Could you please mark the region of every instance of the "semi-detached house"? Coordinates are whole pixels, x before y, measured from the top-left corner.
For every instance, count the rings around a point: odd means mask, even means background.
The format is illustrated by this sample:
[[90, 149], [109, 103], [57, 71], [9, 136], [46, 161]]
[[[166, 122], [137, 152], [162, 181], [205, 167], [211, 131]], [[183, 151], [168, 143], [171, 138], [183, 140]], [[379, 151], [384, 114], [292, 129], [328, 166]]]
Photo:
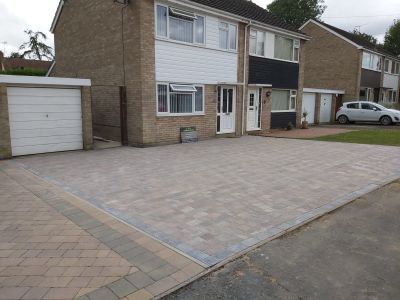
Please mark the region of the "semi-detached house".
[[378, 102], [388, 106], [398, 105], [399, 99], [400, 65], [400, 58], [385, 50], [381, 46], [373, 44], [357, 35], [317, 20], [309, 20], [300, 29], [312, 38], [304, 46], [305, 56], [305, 69], [303, 109], [310, 113], [309, 120], [312, 123], [334, 122], [336, 109], [344, 102], [360, 100]]
[[240, 136], [252, 131], [300, 124], [304, 62], [303, 44], [309, 37], [250, 1], [242, 0], [159, 0], [102, 1], [90, 0], [61, 0], [52, 27], [55, 38], [56, 61], [51, 72], [51, 76], [91, 78], [92, 82], [93, 116], [95, 135], [123, 142], [135, 146], [147, 146], [180, 142], [180, 128], [195, 127], [200, 139], [222, 136]]

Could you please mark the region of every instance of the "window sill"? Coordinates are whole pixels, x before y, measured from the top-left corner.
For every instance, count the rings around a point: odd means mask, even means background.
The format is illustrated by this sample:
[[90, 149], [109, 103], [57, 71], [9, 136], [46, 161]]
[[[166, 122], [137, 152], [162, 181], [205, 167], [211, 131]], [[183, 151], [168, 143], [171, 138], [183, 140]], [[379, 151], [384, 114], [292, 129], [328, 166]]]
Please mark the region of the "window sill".
[[271, 111], [271, 113], [287, 113], [292, 112], [296, 113], [296, 110], [281, 110], [279, 111]]
[[157, 116], [158, 117], [163, 117], [161, 118], [168, 117], [200, 117], [205, 116], [205, 113], [190, 113], [174, 114], [162, 114], [158, 113]]
[[362, 69], [366, 70], [373, 71], [381, 73], [383, 71], [379, 70], [373, 69], [362, 67]]
[[262, 58], [274, 60], [279, 61], [291, 63], [298, 64], [300, 63], [298, 61], [294, 61], [279, 59], [272, 57], [268, 57], [260, 55], [254, 54], [249, 54], [249, 56], [257, 57]]
[[170, 43], [188, 46], [198, 48], [217, 51], [230, 53], [234, 54], [238, 54], [238, 51], [236, 50], [231, 50], [215, 48], [207, 47], [207, 45], [205, 44], [188, 43], [174, 40], [167, 38], [156, 36], [155, 39], [156, 40]]

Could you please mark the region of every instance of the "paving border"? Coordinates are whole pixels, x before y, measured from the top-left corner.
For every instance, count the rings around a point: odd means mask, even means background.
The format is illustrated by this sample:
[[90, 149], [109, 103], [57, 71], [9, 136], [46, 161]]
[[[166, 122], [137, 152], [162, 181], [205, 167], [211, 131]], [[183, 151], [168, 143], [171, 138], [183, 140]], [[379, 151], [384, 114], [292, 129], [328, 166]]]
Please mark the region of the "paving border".
[[[5, 162], [2, 170], [6, 175], [68, 219], [132, 264], [138, 270], [78, 298], [83, 300], [90, 299], [98, 299], [117, 300], [124, 297], [136, 294], [146, 299], [150, 299], [179, 284], [187, 281], [205, 270], [198, 263], [154, 239], [147, 234], [120, 220], [108, 213], [73, 195], [35, 175], [15, 164]], [[157, 251], [167, 252], [165, 258], [158, 256]], [[134, 240], [133, 231], [139, 232], [139, 239]], [[176, 254], [173, 260], [168, 256], [168, 252]], [[119, 228], [112, 228], [116, 223]], [[150, 245], [145, 243], [149, 241], [153, 243]], [[86, 212], [88, 208], [92, 213]]]
[[274, 230], [270, 230], [271, 235], [264, 240], [239, 252], [232, 256], [209, 268], [203, 272], [197, 275], [190, 280], [177, 286], [154, 298], [155, 299], [160, 299], [166, 296], [207, 275], [221, 268], [225, 265], [231, 262], [268, 243], [300, 228], [322, 217], [346, 206], [350, 204], [365, 195], [380, 189], [397, 181], [400, 179], [400, 173], [397, 175], [391, 176], [375, 184], [371, 184], [361, 189], [346, 195], [328, 204], [326, 204], [303, 215], [308, 217], [300, 217], [296, 218], [275, 227], [281, 228], [281, 231], [274, 234]]

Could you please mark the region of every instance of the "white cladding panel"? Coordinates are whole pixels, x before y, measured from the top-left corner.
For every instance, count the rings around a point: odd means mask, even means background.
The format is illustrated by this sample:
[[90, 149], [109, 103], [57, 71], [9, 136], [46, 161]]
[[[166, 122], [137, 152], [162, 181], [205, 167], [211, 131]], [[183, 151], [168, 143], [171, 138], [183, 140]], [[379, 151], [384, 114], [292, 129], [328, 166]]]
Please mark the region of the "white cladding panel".
[[398, 90], [399, 78], [399, 76], [398, 75], [386, 74], [386, 73], [384, 74], [383, 87], [388, 88], [395, 89], [393, 90]]
[[[237, 83], [238, 61], [238, 53], [219, 50], [219, 21], [225, 21], [213, 16], [205, 16], [206, 20], [205, 25], [205, 31], [206, 37], [205, 42], [205, 46], [188, 45], [173, 41], [156, 40], [155, 45], [156, 81], [172, 82], [191, 83], [214, 84], [223, 82], [230, 83]], [[238, 25], [235, 21], [230, 23]]]
[[81, 94], [79, 89], [39, 88], [24, 88], [10, 87], [7, 89], [8, 95], [10, 131], [11, 138], [12, 154], [14, 156], [50, 152], [83, 149], [82, 128]]
[[235, 53], [188, 45], [165, 41], [156, 40], [156, 81], [189, 83], [215, 84], [220, 82], [237, 83], [238, 61], [238, 55]]

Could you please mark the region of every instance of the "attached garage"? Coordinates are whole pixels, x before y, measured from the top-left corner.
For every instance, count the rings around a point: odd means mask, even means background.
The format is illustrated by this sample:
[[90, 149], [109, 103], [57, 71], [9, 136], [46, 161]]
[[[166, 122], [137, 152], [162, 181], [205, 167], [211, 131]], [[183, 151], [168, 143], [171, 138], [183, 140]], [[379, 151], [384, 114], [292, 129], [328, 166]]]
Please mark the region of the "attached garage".
[[90, 80], [38, 77], [12, 76], [0, 76], [0, 84], [1, 92], [0, 103], [1, 107], [7, 106], [8, 117], [4, 113], [0, 116], [2, 124], [7, 123], [8, 130], [1, 132], [4, 136], [4, 145], [0, 145], [0, 158], [15, 156], [62, 151], [90, 149], [92, 144], [90, 84]]
[[329, 123], [335, 121], [335, 113], [336, 103], [339, 98], [340, 100], [340, 95], [342, 95], [346, 92], [343, 90], [330, 90], [322, 89], [304, 88], [303, 95], [302, 112], [307, 111], [308, 115], [307, 119], [310, 124]]

